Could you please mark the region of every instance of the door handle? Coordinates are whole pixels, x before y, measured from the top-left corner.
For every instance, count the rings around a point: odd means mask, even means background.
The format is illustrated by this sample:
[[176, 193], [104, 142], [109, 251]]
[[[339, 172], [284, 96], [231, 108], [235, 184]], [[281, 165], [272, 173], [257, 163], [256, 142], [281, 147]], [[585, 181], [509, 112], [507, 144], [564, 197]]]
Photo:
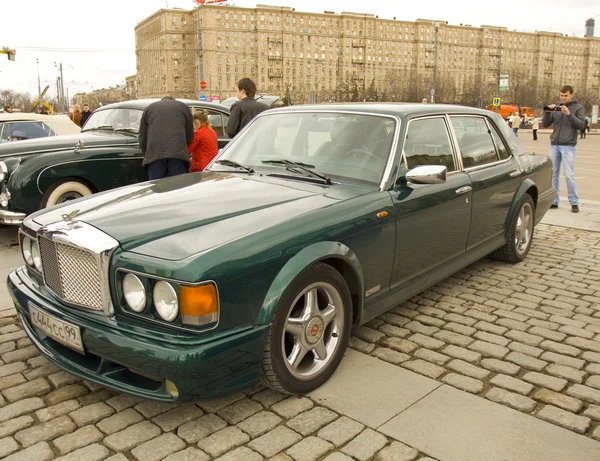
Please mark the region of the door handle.
[[465, 186], [455, 190], [456, 194], [461, 195], [472, 191], [472, 187], [470, 186]]
[[510, 177], [513, 178], [515, 178], [521, 176], [521, 171], [517, 170], [510, 173]]

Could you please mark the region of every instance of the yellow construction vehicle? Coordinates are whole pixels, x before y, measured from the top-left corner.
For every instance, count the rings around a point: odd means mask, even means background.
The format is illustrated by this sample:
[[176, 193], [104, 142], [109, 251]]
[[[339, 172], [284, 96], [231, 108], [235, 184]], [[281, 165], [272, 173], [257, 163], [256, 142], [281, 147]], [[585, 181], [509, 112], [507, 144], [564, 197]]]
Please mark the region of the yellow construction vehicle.
[[11, 61], [15, 61], [15, 58], [16, 50], [7, 48], [8, 47], [2, 47], [0, 50], [0, 54], [7, 54], [8, 56], [8, 60]]
[[34, 112], [36, 108], [41, 102], [41, 105], [47, 109], [50, 115], [54, 115], [55, 113], [53, 109], [53, 106], [49, 104], [42, 100], [43, 96], [45, 95], [49, 88], [49, 85], [45, 87], [45, 88], [41, 94], [36, 100], [33, 105], [33, 110]]

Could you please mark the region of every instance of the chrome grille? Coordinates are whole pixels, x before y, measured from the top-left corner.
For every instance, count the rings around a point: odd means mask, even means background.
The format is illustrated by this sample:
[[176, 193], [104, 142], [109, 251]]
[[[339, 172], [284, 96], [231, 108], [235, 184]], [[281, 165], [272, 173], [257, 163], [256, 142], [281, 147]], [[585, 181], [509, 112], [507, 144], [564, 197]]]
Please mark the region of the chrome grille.
[[40, 236], [39, 241], [45, 283], [55, 294], [65, 301], [95, 310], [103, 310], [103, 300], [98, 263], [94, 254], [91, 252], [58, 242]]

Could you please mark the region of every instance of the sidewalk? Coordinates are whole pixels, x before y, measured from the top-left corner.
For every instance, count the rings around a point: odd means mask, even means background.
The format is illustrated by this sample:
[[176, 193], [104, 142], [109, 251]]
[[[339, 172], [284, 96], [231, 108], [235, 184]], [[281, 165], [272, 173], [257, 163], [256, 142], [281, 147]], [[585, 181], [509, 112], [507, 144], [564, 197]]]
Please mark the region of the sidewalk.
[[572, 228], [596, 232], [600, 232], [600, 201], [580, 200], [579, 205], [580, 209], [580, 213], [572, 213], [571, 208], [567, 199], [561, 198], [558, 209], [549, 209], [541, 222], [545, 224], [563, 227]]

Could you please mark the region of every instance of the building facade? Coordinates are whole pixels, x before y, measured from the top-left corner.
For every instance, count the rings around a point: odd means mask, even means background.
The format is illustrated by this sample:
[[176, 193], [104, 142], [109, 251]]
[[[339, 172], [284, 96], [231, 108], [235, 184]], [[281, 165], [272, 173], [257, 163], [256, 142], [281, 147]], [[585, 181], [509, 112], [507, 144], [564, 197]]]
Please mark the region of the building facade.
[[[161, 97], [167, 94], [182, 98], [217, 97], [223, 99], [236, 94], [236, 82], [243, 77], [251, 77], [257, 84], [259, 92], [284, 95], [289, 88], [293, 102], [342, 100], [349, 94], [376, 94], [389, 100], [419, 100], [434, 93], [439, 102], [481, 103], [498, 94], [498, 83], [501, 75], [508, 75], [509, 87], [506, 96], [512, 99], [535, 98], [554, 101], [561, 85], [572, 84], [577, 93], [597, 102], [600, 98], [600, 37], [576, 38], [548, 32], [524, 33], [493, 26], [448, 25], [446, 21], [422, 19], [412, 22], [379, 18], [374, 15], [345, 12], [303, 13], [292, 8], [257, 5], [256, 9], [222, 5], [203, 5], [192, 10], [164, 9], [141, 21], [135, 29], [137, 62], [136, 89], [138, 97]], [[201, 90], [198, 84], [206, 81], [206, 89]]]

